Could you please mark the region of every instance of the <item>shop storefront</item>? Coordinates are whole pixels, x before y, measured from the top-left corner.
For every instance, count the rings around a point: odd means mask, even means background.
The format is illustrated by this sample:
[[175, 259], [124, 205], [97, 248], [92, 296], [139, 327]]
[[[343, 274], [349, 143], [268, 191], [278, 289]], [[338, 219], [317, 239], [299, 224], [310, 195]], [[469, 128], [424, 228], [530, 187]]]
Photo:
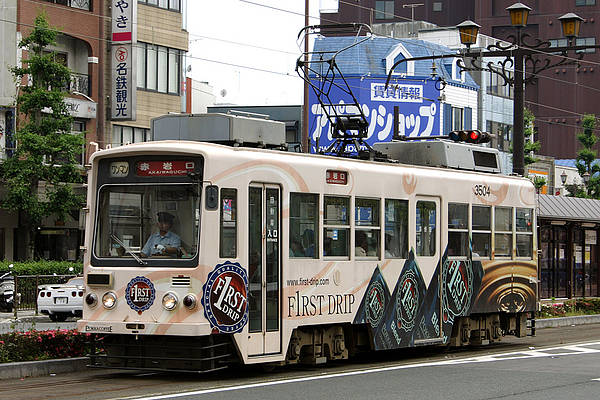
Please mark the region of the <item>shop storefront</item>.
[[538, 203], [539, 249], [539, 295], [540, 299], [587, 297], [600, 297], [599, 286], [598, 231], [600, 227], [600, 201], [596, 200], [557, 196], [540, 195]]

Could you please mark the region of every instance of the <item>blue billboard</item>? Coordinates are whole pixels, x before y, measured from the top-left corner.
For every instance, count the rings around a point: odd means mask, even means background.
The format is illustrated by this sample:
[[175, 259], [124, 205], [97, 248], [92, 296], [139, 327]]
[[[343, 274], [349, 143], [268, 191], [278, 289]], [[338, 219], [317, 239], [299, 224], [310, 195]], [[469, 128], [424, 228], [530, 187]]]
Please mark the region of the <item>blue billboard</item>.
[[[395, 79], [394, 83], [385, 88], [385, 78], [362, 78], [358, 77], [346, 79], [354, 95], [357, 99], [369, 124], [366, 142], [370, 145], [379, 142], [391, 141], [393, 136], [394, 106], [399, 106], [398, 132], [400, 136], [413, 137], [441, 136], [441, 127], [440, 90], [436, 88], [436, 81], [428, 79]], [[317, 152], [317, 142], [320, 151], [326, 150], [333, 141], [330, 124], [313, 90], [310, 91], [309, 98], [309, 130], [310, 152]], [[340, 89], [333, 86], [329, 94], [332, 104], [347, 104], [352, 101], [350, 97]], [[338, 105], [336, 110], [340, 114], [352, 114], [355, 108], [350, 106]], [[319, 81], [313, 80], [313, 84], [319, 86]], [[345, 86], [342, 81], [336, 81], [337, 84]], [[323, 99], [324, 104], [329, 100]]]

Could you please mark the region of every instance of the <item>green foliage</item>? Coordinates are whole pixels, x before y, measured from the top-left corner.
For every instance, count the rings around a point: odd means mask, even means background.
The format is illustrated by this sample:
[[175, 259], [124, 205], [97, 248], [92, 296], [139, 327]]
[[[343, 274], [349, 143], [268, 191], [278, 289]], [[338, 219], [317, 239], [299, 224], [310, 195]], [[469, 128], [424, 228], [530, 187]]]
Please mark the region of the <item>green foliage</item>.
[[76, 357], [80, 357], [84, 356], [92, 351], [92, 334], [79, 333], [75, 330], [60, 329], [60, 330], [17, 332], [13, 332], [4, 334], [0, 334], [0, 363], [29, 361]]
[[577, 138], [583, 147], [578, 153], [576, 160], [576, 165], [579, 175], [583, 178], [584, 174], [588, 173], [590, 177], [586, 187], [578, 187], [573, 190], [569, 189], [570, 193], [574, 193], [576, 197], [588, 197], [596, 199], [600, 198], [600, 165], [594, 162], [597, 157], [597, 152], [591, 148], [596, 144], [598, 139], [595, 134], [596, 118], [594, 115], [588, 114], [584, 116], [582, 123], [583, 131], [577, 134]]
[[543, 186], [545, 186], [547, 182], [546, 179], [540, 176], [534, 176], [532, 180], [533, 183], [536, 189], [536, 190], [540, 190]]
[[64, 221], [69, 212], [80, 207], [85, 198], [74, 193], [72, 184], [83, 183], [83, 175], [78, 165], [77, 157], [81, 154], [84, 139], [83, 135], [70, 133], [73, 119], [70, 115], [64, 102], [65, 92], [71, 78], [71, 73], [68, 68], [55, 60], [55, 53], [46, 51], [47, 46], [55, 44], [58, 31], [50, 27], [45, 15], [37, 16], [32, 33], [20, 42], [20, 46], [28, 51], [27, 57], [22, 60], [22, 66], [10, 69], [18, 83], [25, 82], [29, 83], [18, 88], [17, 107], [20, 117], [16, 135], [17, 147], [14, 156], [4, 161], [0, 166], [0, 178], [5, 184], [6, 194], [0, 203], [0, 207], [21, 213], [23, 228], [30, 232], [30, 241], [44, 217], [54, 215]]
[[[15, 274], [20, 276], [25, 275], [51, 275], [55, 274], [60, 275], [71, 275], [82, 274], [83, 270], [83, 266], [81, 262], [53, 261], [40, 260], [38, 261], [18, 262], [6, 261], [0, 261], [0, 274], [10, 271], [9, 265], [13, 264], [12, 272]], [[73, 267], [73, 271], [69, 270]]]

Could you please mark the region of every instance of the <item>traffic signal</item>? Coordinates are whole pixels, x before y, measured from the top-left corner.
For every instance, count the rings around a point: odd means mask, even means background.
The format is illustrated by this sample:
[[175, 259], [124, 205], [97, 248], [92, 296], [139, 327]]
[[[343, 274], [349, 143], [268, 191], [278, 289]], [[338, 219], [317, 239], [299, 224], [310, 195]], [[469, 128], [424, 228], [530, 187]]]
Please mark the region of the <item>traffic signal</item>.
[[448, 136], [452, 140], [458, 142], [462, 142], [474, 144], [488, 143], [491, 139], [491, 135], [486, 132], [482, 132], [478, 130], [459, 130], [457, 131], [451, 131]]

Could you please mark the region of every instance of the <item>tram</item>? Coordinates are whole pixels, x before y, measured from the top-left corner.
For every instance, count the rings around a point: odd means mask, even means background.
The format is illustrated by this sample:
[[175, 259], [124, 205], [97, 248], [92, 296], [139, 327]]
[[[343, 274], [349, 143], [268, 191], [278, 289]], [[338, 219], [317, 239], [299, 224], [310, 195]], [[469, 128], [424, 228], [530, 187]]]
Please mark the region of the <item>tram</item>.
[[305, 154], [194, 141], [167, 140], [135, 144], [99, 151], [92, 155], [88, 186], [84, 265], [85, 299], [79, 331], [100, 334], [102, 351], [91, 355], [91, 366], [143, 370], [214, 371], [233, 364], [296, 363], [318, 364], [351, 357], [357, 353], [428, 345], [455, 346], [492, 343], [507, 335], [526, 336], [528, 314], [536, 310], [537, 257], [534, 185], [526, 178], [481, 172]]

